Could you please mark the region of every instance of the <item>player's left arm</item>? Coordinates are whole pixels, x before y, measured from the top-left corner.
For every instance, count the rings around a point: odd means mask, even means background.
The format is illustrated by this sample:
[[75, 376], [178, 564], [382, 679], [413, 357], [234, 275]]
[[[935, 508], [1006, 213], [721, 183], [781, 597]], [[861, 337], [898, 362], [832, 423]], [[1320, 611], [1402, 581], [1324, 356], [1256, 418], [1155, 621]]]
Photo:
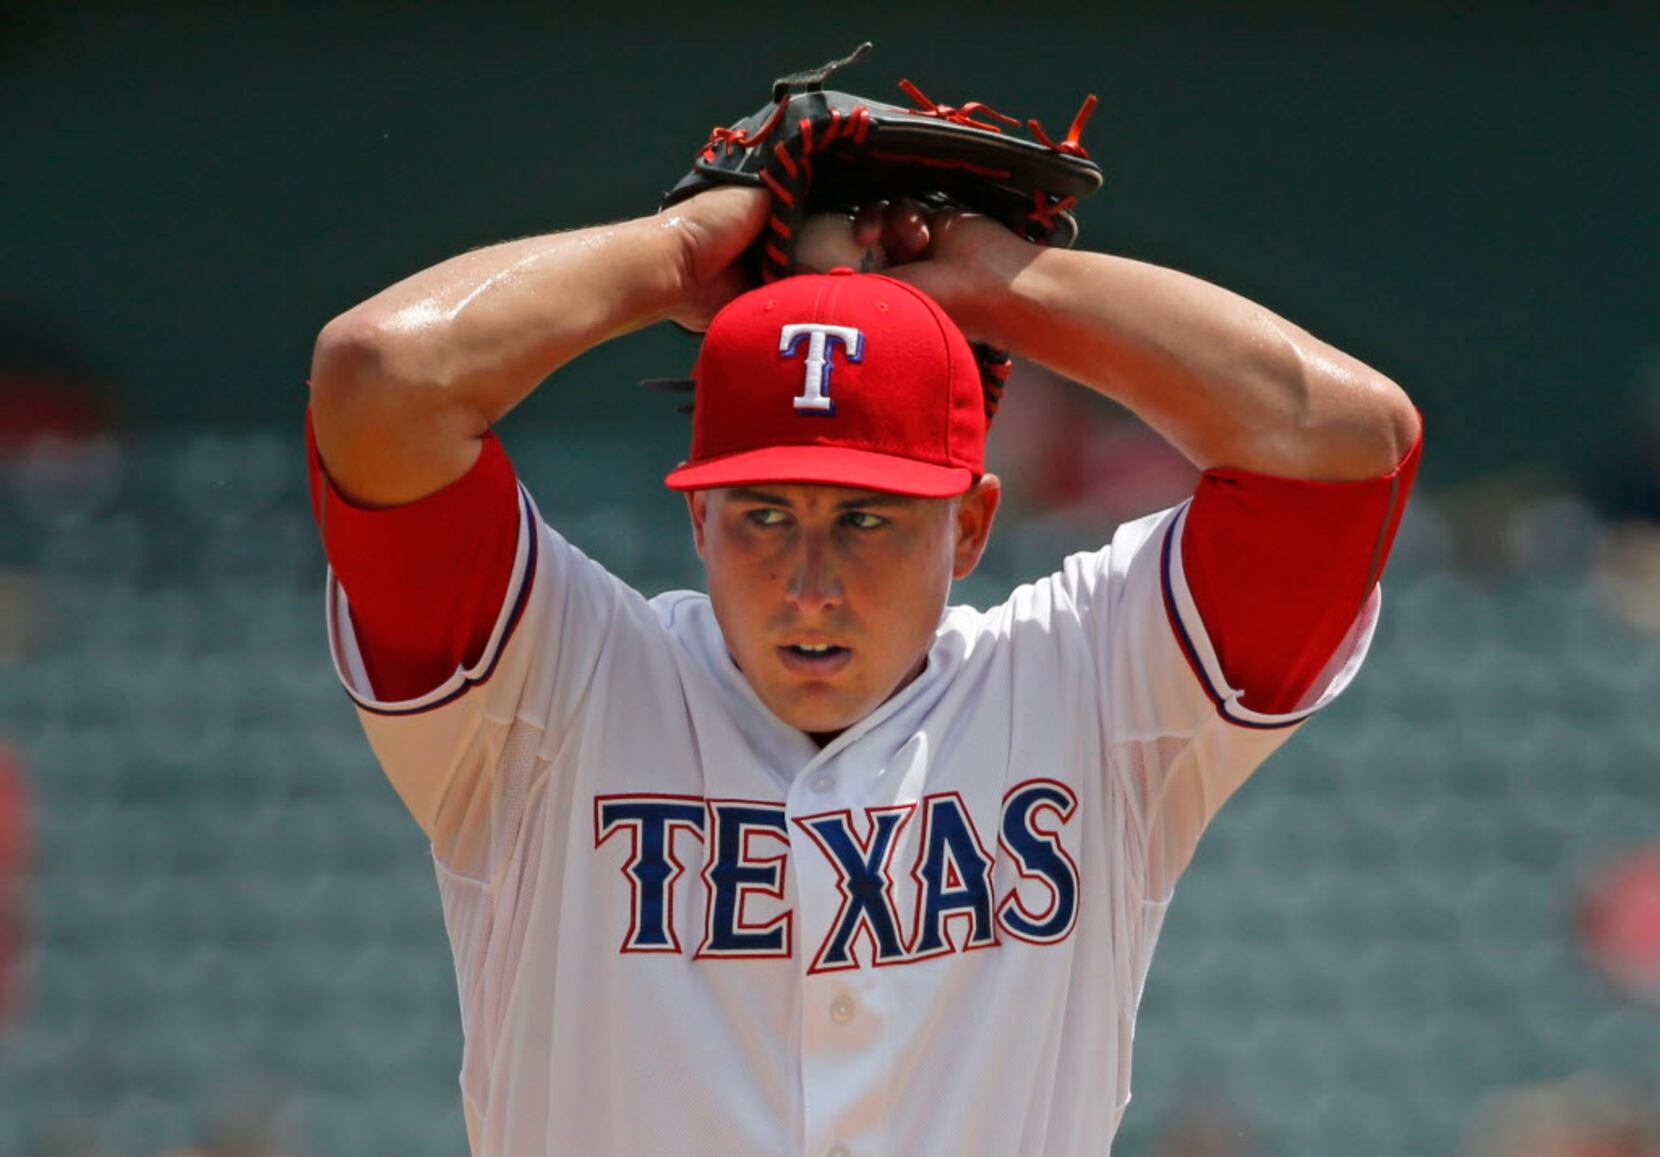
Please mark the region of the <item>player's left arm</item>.
[[1034, 361], [1126, 405], [1202, 469], [1226, 467], [1289, 479], [1347, 482], [1377, 478], [1400, 464], [1419, 437], [1419, 417], [1405, 392], [1388, 377], [1259, 304], [1199, 278], [1153, 264], [1104, 253], [1036, 247], [987, 218], [957, 213], [920, 214], [900, 207], [888, 213], [884, 246], [921, 259], [887, 271], [931, 294], [970, 336]]

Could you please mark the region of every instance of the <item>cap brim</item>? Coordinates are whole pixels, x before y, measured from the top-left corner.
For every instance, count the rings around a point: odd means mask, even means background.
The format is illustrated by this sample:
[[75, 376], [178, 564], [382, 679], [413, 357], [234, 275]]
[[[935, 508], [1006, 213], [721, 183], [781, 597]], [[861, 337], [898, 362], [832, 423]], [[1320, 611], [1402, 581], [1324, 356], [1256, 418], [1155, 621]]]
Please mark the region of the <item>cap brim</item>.
[[921, 497], [948, 497], [966, 493], [974, 482], [974, 472], [965, 467], [944, 466], [863, 450], [841, 447], [785, 445], [740, 452], [680, 466], [665, 478], [666, 486], [679, 491], [772, 483], [790, 483], [831, 485]]

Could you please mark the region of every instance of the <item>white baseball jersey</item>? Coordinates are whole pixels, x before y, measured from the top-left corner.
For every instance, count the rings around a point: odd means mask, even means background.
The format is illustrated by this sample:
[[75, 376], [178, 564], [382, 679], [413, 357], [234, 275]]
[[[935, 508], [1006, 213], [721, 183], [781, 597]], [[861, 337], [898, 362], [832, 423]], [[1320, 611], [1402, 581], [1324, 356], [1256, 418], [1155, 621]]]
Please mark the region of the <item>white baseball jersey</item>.
[[1099, 1154], [1107, 1152], [1128, 1099], [1135, 1013], [1172, 887], [1214, 811], [1297, 724], [1340, 692], [1363, 660], [1378, 612], [1376, 589], [1301, 711], [1276, 717], [1252, 713], [1226, 683], [1184, 580], [1180, 539], [1186, 505], [1120, 527], [1108, 548], [1078, 555], [986, 612], [954, 606], [942, 617], [922, 675], [823, 749], [769, 713], [730, 658], [706, 596], [678, 590], [647, 600], [563, 540], [524, 494], [514, 578], [481, 660], [417, 700], [383, 703], [368, 685], [343, 591], [330, 576], [328, 621], [335, 660], [385, 772], [429, 832], [456, 969], [465, 1039], [460, 1081], [472, 1150], [481, 1157], [563, 1154]]

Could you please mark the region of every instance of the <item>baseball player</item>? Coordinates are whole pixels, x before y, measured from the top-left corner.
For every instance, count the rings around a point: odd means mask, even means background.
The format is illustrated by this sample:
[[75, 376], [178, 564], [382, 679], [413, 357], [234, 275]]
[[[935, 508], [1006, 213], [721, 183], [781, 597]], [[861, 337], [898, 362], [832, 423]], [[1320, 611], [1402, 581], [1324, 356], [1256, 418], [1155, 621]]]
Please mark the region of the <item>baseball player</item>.
[[[331, 564], [326, 604], [332, 654], [380, 763], [431, 843], [458, 983], [464, 1038], [460, 1085], [474, 1154], [1061, 1154], [1106, 1152], [1129, 1099], [1134, 1016], [1168, 901], [1204, 827], [1252, 769], [1353, 678], [1379, 615], [1378, 580], [1418, 463], [1419, 416], [1395, 383], [1273, 313], [1203, 280], [1106, 253], [1041, 248], [975, 213], [884, 203], [842, 225], [841, 248], [880, 251], [885, 274], [832, 268], [753, 287], [740, 260], [766, 225], [766, 192], [728, 186], [651, 216], [473, 250], [405, 279], [327, 324], [315, 348], [309, 425], [315, 510]], [[490, 428], [549, 375], [592, 346], [667, 318], [701, 332], [690, 454], [666, 481], [684, 496], [708, 591], [640, 595], [544, 522]], [[986, 611], [948, 604], [951, 584], [973, 571], [991, 532], [1001, 489], [984, 465], [986, 407], [969, 340], [1013, 351], [1128, 406], [1205, 471], [1191, 500], [1137, 520]]]

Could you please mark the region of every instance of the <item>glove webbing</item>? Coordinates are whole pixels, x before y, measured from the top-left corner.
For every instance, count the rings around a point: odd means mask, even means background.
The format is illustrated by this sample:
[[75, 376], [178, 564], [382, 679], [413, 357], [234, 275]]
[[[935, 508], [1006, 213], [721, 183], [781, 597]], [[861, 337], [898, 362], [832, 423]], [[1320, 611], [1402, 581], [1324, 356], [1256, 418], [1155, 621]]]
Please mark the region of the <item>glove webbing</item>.
[[[1019, 126], [1019, 119], [1002, 113], [979, 101], [970, 101], [960, 107], [938, 104], [907, 78], [897, 84], [916, 106], [914, 115], [929, 116], [995, 133], [1002, 133], [1002, 125]], [[1096, 95], [1090, 93], [1084, 101], [1061, 141], [1053, 140], [1034, 117], [1024, 122], [1040, 144], [1056, 152], [1089, 160], [1088, 150], [1081, 144], [1081, 134], [1098, 102]], [[1028, 212], [1027, 240], [1041, 243], [1055, 228], [1054, 216], [1075, 207], [1076, 196], [1055, 196], [1041, 190], [1034, 190], [1034, 205]], [[954, 167], [996, 179], [1008, 179], [1008, 170], [996, 170], [962, 161], [946, 162], [937, 159], [872, 151], [872, 156], [884, 160]]]
[[[846, 118], [839, 111], [833, 111], [824, 130], [815, 137], [814, 122], [805, 117], [798, 124], [800, 131], [796, 139], [798, 155], [793, 157], [784, 141], [775, 142], [770, 158], [760, 175], [775, 199], [793, 210], [810, 185], [812, 174], [812, 154], [826, 149], [838, 140], [849, 139], [857, 143], [863, 142], [870, 126], [869, 114], [864, 106], [856, 106]], [[789, 226], [775, 211], [768, 221], [769, 236], [763, 247], [762, 280], [769, 283], [791, 273], [791, 263], [786, 248], [792, 234]], [[764, 139], [767, 130], [763, 129], [757, 139]]]

